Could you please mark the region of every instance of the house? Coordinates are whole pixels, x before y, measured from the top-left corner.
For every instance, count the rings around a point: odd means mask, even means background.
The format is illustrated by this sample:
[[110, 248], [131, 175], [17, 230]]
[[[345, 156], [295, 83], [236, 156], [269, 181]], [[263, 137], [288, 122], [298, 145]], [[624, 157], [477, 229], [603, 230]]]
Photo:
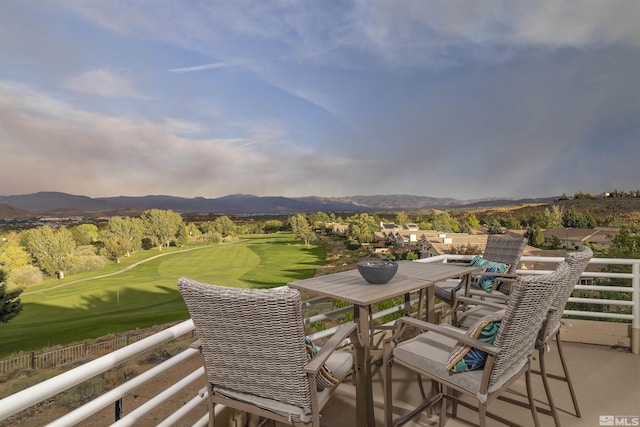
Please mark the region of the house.
[[561, 248], [570, 249], [574, 249], [587, 243], [594, 244], [602, 248], [608, 248], [612, 246], [612, 237], [616, 236], [619, 232], [619, 228], [597, 227], [592, 229], [578, 228], [572, 228], [558, 227], [543, 231], [545, 241], [545, 245], [552, 246], [554, 242]]

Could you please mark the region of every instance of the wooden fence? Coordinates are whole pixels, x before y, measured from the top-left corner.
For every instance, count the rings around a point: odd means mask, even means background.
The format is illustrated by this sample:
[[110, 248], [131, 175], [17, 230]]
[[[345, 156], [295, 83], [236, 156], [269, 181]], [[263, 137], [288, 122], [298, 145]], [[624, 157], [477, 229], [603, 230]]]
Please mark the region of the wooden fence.
[[27, 369], [33, 369], [40, 370], [53, 368], [105, 354], [123, 347], [154, 334], [158, 330], [149, 330], [136, 333], [130, 333], [110, 339], [95, 341], [96, 342], [86, 341], [84, 343], [48, 351], [37, 354], [34, 352], [25, 353], [8, 359], [0, 360], [0, 375], [14, 370]]

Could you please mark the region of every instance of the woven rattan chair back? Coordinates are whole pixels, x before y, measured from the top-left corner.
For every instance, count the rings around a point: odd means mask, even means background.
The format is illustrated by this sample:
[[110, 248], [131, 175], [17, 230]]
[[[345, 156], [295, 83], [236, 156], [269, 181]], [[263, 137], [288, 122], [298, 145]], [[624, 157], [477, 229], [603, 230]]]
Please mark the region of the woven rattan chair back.
[[572, 293], [575, 286], [579, 281], [582, 274], [593, 256], [593, 251], [589, 248], [584, 246], [575, 252], [569, 252], [566, 256], [564, 261], [569, 267], [570, 272], [566, 283], [556, 293], [552, 302], [546, 325], [544, 336], [545, 342], [552, 337], [556, 332], [560, 324], [564, 309], [568, 300]]
[[311, 408], [310, 384], [304, 368], [309, 359], [306, 348], [300, 295], [297, 290], [285, 287], [266, 290], [231, 288], [200, 283], [186, 278], [181, 278], [178, 283], [179, 289], [190, 312], [200, 341], [208, 380], [215, 388], [250, 394], [263, 398], [275, 400], [303, 408]]
[[506, 272], [511, 274], [515, 273], [518, 267], [521, 256], [527, 243], [527, 238], [515, 238], [492, 234], [488, 236], [486, 246], [483, 255], [485, 259], [501, 263], [509, 264], [509, 268]]
[[559, 284], [564, 284], [570, 274], [569, 267], [566, 263], [562, 263], [552, 274], [519, 277], [513, 287], [499, 331], [496, 337], [494, 345], [501, 349], [496, 356], [489, 381], [489, 392], [495, 391], [511, 378], [512, 374], [522, 368], [533, 350], [540, 331], [544, 323]]

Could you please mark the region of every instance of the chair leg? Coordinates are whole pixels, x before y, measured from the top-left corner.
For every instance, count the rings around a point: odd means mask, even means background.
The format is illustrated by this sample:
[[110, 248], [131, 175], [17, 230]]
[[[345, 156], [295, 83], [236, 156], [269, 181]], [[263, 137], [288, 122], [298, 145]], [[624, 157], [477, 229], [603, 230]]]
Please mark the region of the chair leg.
[[442, 394], [440, 411], [439, 418], [439, 427], [444, 427], [446, 420], [446, 412], [447, 398], [446, 398], [448, 391], [446, 386], [445, 385], [441, 385], [441, 390]]
[[526, 388], [529, 404], [534, 422], [534, 427], [539, 427], [539, 420], [533, 396], [531, 380], [531, 368], [530, 363], [526, 371], [525, 375], [526, 383]]
[[563, 352], [562, 348], [560, 334], [559, 330], [556, 335], [556, 343], [560, 359], [564, 374], [565, 379], [568, 385], [573, 404], [575, 411], [576, 417], [581, 418], [581, 413], [578, 404], [577, 398], [573, 387], [568, 368]]
[[416, 374], [418, 384], [422, 399], [425, 401], [427, 400], [426, 391], [425, 393], [422, 377], [420, 374]]
[[215, 404], [213, 400], [212, 394], [213, 392], [212, 388], [213, 388], [211, 384], [209, 384], [207, 388], [208, 388], [209, 412], [209, 419], [208, 426], [211, 427], [215, 427]]
[[[393, 409], [392, 400], [392, 369], [391, 362], [387, 360], [386, 354], [385, 353], [383, 381], [384, 393], [384, 408], [385, 426], [391, 426], [392, 424]], [[385, 351], [389, 351], [386, 348]]]
[[554, 421], [556, 427], [560, 427], [560, 422], [557, 411], [549, 384], [546, 367], [545, 358], [545, 345], [539, 347], [538, 352], [540, 369], [540, 373], [547, 399]]
[[480, 403], [478, 407], [479, 421], [479, 426], [482, 427], [486, 427], [486, 404], [484, 403]]

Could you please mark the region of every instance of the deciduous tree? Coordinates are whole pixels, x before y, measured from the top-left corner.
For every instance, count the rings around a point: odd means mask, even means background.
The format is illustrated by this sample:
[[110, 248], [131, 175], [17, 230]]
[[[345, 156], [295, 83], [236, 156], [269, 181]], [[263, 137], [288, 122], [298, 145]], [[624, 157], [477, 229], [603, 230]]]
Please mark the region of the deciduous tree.
[[73, 262], [73, 252], [76, 246], [75, 241], [71, 233], [68, 229], [61, 227], [54, 231], [50, 226], [45, 226], [40, 228], [34, 229], [28, 231], [28, 249], [41, 269], [46, 273], [50, 275], [57, 275], [60, 279], [64, 278], [64, 271], [71, 266]]
[[358, 214], [352, 216], [347, 219], [349, 226], [346, 233], [349, 238], [362, 244], [363, 243], [372, 242], [376, 239], [374, 234], [379, 228], [378, 223], [374, 217], [366, 213]]
[[145, 234], [153, 239], [158, 246], [158, 250], [161, 250], [162, 246], [168, 246], [171, 241], [175, 238], [180, 225], [183, 221], [181, 215], [170, 210], [151, 209], [146, 211], [141, 215], [141, 219], [144, 226], [144, 230]]

